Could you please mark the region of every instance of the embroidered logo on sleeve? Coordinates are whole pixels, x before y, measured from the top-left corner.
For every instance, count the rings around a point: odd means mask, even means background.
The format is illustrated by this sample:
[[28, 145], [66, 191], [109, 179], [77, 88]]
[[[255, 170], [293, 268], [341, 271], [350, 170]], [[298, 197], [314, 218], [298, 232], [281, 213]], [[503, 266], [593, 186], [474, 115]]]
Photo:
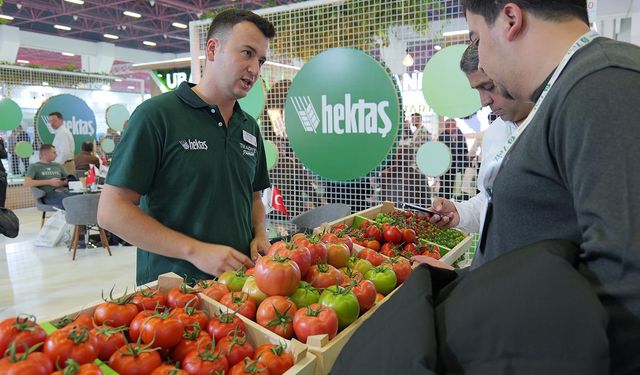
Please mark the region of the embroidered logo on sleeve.
[[188, 139], [184, 140], [180, 140], [179, 143], [185, 150], [189, 150], [193, 151], [198, 150], [208, 150], [208, 146], [206, 141], [196, 140], [198, 139], [190, 140], [192, 139]]

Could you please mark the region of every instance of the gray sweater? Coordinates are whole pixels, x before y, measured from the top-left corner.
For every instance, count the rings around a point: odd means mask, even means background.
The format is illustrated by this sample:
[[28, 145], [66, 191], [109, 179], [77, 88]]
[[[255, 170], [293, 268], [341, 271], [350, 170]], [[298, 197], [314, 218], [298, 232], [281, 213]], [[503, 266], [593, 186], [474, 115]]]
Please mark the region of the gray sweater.
[[[510, 250], [545, 239], [561, 239], [573, 241], [580, 246], [580, 270], [592, 285], [610, 318], [609, 331], [612, 373], [640, 373], [640, 367], [640, 217], [640, 72], [640, 47], [603, 38], [598, 38], [575, 54], [552, 88], [533, 121], [507, 155], [493, 186], [492, 212], [487, 219], [486, 245], [475, 255], [474, 269]], [[540, 96], [546, 81], [534, 94], [534, 100]]]

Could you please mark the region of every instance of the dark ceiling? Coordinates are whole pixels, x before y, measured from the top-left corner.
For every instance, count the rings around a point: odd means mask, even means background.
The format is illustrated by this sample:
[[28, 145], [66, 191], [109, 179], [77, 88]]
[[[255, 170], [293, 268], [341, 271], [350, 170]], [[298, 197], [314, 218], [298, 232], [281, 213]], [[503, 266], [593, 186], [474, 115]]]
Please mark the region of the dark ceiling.
[[[142, 49], [158, 52], [183, 53], [189, 51], [189, 30], [175, 27], [171, 23], [178, 22], [187, 25], [191, 21], [198, 20], [202, 13], [223, 7], [233, 6], [252, 10], [297, 2], [293, 0], [241, 0], [235, 1], [203, 0], [87, 0], [81, 5], [61, 0], [4, 0], [0, 13], [14, 17], [8, 24], [27, 31], [97, 42], [107, 42], [123, 47]], [[140, 14], [141, 18], [134, 18], [123, 14], [124, 10]], [[54, 25], [62, 25], [70, 27], [71, 31], [65, 31], [54, 28]], [[110, 34], [120, 37], [116, 40], [105, 38], [103, 34]], [[144, 45], [143, 40], [158, 43], [155, 47]]]

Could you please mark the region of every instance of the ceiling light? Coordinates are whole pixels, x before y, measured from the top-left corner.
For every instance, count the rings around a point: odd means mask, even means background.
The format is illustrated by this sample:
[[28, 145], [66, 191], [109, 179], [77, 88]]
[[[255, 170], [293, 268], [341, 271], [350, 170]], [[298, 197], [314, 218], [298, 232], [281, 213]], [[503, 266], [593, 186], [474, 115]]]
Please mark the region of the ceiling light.
[[54, 28], [65, 31], [70, 31], [71, 29], [70, 27], [62, 25], [56, 25], [58, 24], [54, 25]]
[[402, 58], [402, 63], [405, 67], [409, 67], [413, 66], [414, 62], [415, 61], [407, 49], [407, 52], [403, 59]]
[[49, 86], [49, 83], [44, 81], [42, 82], [42, 86]]
[[137, 18], [141, 18], [141, 14], [129, 11], [124, 11], [123, 14], [130, 17]]
[[128, 89], [133, 90], [136, 88], [133, 86], [127, 86]]
[[115, 40], [119, 39], [119, 36], [111, 34], [104, 34], [103, 36], [106, 38], [110, 39], [114, 39]]
[[75, 54], [67, 52], [62, 52], [62, 55], [71, 57], [75, 56]]
[[19, 63], [25, 64], [29, 64], [30, 62], [29, 60], [17, 59], [16, 62]]
[[443, 48], [439, 45], [435, 45], [434, 48], [436, 51], [439, 51]]
[[21, 9], [22, 8], [22, 4], [20, 3], [16, 3], [16, 7], [17, 9]]
[[452, 36], [465, 35], [469, 33], [469, 30], [458, 30], [454, 31], [451, 31], [445, 32], [444, 31], [442, 35], [445, 37]]
[[152, 46], [153, 47], [157, 45], [157, 43], [150, 41], [143, 41], [143, 44], [148, 46]]
[[117, 82], [121, 82], [124, 80], [117, 78], [114, 80]]
[[0, 19], [1, 19], [10, 20], [8, 21], [14, 20], [14, 17], [8, 15], [0, 14]]
[[64, 0], [67, 2], [75, 4], [82, 5], [84, 4], [84, 1], [82, 0]]
[[185, 29], [189, 27], [185, 24], [177, 22], [173, 22], [172, 25], [173, 26], [177, 28]]

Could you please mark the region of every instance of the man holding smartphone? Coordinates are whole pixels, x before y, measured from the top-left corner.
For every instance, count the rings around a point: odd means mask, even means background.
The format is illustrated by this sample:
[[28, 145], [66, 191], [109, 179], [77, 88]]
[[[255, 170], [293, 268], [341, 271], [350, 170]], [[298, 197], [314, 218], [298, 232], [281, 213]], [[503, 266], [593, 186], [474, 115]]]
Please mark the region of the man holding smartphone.
[[62, 200], [70, 195], [68, 188], [67, 173], [61, 164], [55, 162], [57, 154], [56, 148], [50, 144], [42, 144], [40, 150], [40, 160], [30, 165], [25, 176], [24, 185], [28, 187], [37, 187], [45, 191], [46, 195], [43, 200], [44, 203], [63, 209]]

